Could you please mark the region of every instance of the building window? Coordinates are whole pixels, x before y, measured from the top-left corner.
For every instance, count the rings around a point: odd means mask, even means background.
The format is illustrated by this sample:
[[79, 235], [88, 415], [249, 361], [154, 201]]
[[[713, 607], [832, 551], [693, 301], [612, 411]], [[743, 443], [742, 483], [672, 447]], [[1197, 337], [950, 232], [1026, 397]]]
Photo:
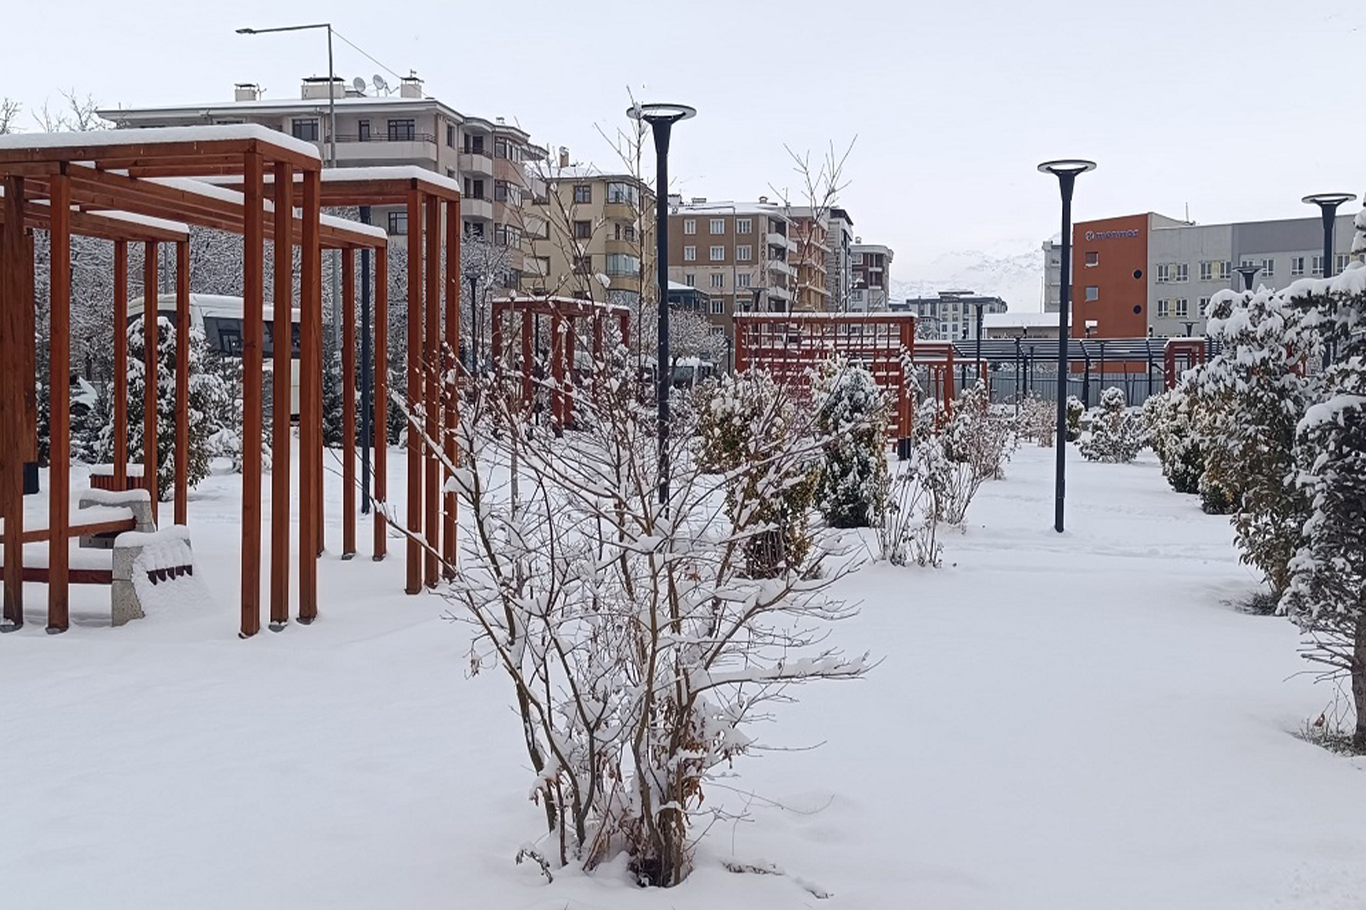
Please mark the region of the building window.
[[640, 273], [640, 259], [634, 255], [618, 253], [607, 254], [606, 260], [607, 274], [612, 277], [637, 277]]
[[723, 337], [725, 333], [724, 327], [720, 326], [711, 326], [710, 329], [712, 336], [717, 337]]
[[696, 219], [684, 219], [683, 226], [683, 233], [686, 235], [696, 235]]
[[315, 118], [297, 118], [292, 121], [291, 132], [294, 138], [306, 141], [316, 142], [319, 138], [319, 121]]
[[1160, 318], [1168, 318], [1170, 314], [1170, 300], [1166, 299], [1159, 299], [1157, 302], [1157, 316]]
[[592, 221], [582, 220], [573, 222], [574, 237], [578, 240], [587, 240], [592, 238]]
[[1219, 263], [1219, 279], [1225, 281], [1229, 280], [1231, 277], [1231, 262], [1227, 260], [1221, 260]]
[[1178, 298], [1175, 302], [1175, 314], [1177, 318], [1186, 318], [1189, 314], [1188, 299], [1184, 298]]
[[1085, 267], [1094, 267], [1099, 265], [1099, 251], [1087, 251], [1085, 254]]
[[446, 129], [446, 145], [451, 148], [456, 148], [456, 127], [452, 124], [447, 124]]
[[1321, 255], [1316, 255], [1312, 257], [1312, 275], [1321, 277], [1324, 273], [1324, 257]]
[[736, 260], [740, 262], [747, 262], [752, 260], [752, 246], [748, 245], [740, 245], [736, 247], [735, 256]]
[[1086, 301], [1091, 302], [1099, 300], [1099, 290], [1098, 286], [1086, 286]]
[[592, 275], [592, 260], [591, 253], [587, 255], [575, 255], [573, 269], [575, 274], [580, 275]]
[[690, 287], [695, 287], [696, 281], [696, 275], [693, 273], [685, 273], [683, 277], [683, 283]]
[[1304, 256], [1295, 256], [1290, 259], [1291, 266], [1290, 273], [1291, 277], [1299, 277], [1304, 275]]
[[[1176, 263], [1172, 273], [1172, 280], [1175, 282], [1184, 282], [1188, 281], [1188, 263]], [[1227, 263], [1222, 264], [1226, 270]], [[1220, 277], [1227, 277], [1225, 274]]]
[[710, 260], [714, 262], [717, 261], [724, 261], [725, 257], [725, 246], [714, 245], [710, 247]]
[[1200, 281], [1214, 281], [1214, 261], [1203, 261], [1200, 263], [1199, 276]]
[[857, 265], [862, 265], [864, 262], [864, 254], [860, 252], [856, 252], [852, 254], [852, 264]]
[[725, 287], [724, 278], [724, 273], [714, 273], [710, 275], [710, 287], [714, 289], [721, 289]]
[[725, 234], [725, 223], [724, 219], [718, 218], [710, 219], [709, 226], [710, 233], [714, 235]]
[[1198, 306], [1198, 315], [1202, 318], [1206, 317], [1210, 301], [1210, 297], [1203, 297], [1199, 299]]
[[737, 288], [747, 288], [751, 287], [752, 274], [745, 272], [741, 272], [736, 274], [736, 284]]
[[388, 212], [388, 235], [407, 235], [407, 213], [403, 211]]
[[464, 149], [465, 153], [482, 155], [484, 152], [484, 137], [481, 135], [466, 135], [464, 142]]
[[740, 234], [750, 234], [753, 230], [752, 219], [748, 218], [738, 218], [736, 221], [736, 232]]
[[640, 200], [638, 188], [633, 185], [622, 182], [608, 182], [607, 187], [607, 203], [612, 204], [623, 204], [638, 208]]
[[1268, 258], [1261, 260], [1261, 265], [1263, 277], [1268, 278], [1274, 277], [1274, 273], [1275, 259]]
[[415, 121], [411, 119], [397, 119], [388, 121], [388, 141], [413, 141], [415, 137]]
[[505, 159], [510, 159], [512, 156], [512, 150], [510, 145], [506, 139], [496, 138], [494, 144], [495, 148], [494, 153], [496, 158]]
[[366, 142], [371, 140], [371, 125], [368, 119], [358, 121], [358, 141]]
[[464, 227], [465, 236], [470, 239], [482, 240], [484, 236], [484, 225], [480, 222], [465, 222]]
[[711, 301], [711, 315], [724, 315], [725, 311], [725, 304], [724, 300], [716, 299]]
[[1171, 280], [1171, 268], [1170, 264], [1164, 263], [1157, 264], [1156, 283], [1169, 283]]
[[574, 186], [573, 193], [573, 200], [574, 204], [592, 204], [592, 184], [580, 184]]
[[684, 261], [690, 262], [696, 260], [696, 246], [684, 246]]
[[1334, 274], [1341, 274], [1347, 267], [1350, 261], [1350, 255], [1340, 253], [1335, 255]]

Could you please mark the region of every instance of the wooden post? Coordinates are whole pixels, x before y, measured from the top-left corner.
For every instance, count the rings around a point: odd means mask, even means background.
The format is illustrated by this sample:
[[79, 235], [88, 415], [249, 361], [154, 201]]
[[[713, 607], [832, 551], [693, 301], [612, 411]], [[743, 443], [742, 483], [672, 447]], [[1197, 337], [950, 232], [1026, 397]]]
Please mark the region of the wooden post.
[[557, 306], [551, 320], [550, 356], [551, 366], [551, 415], [554, 428], [558, 431], [562, 431], [566, 423], [565, 417], [564, 366], [566, 343], [563, 319]]
[[[70, 470], [70, 214], [71, 195], [70, 179], [63, 164], [61, 173], [52, 176], [49, 186], [51, 217], [50, 242], [50, 326], [49, 349], [50, 364], [49, 537], [48, 633], [64, 631], [68, 626]], [[20, 217], [6, 226], [21, 232], [23, 221]], [[21, 557], [11, 564], [22, 574]]]
[[[533, 317], [525, 305], [521, 309], [510, 308], [509, 312], [517, 313], [521, 320], [522, 363], [521, 368], [522, 392], [522, 404], [525, 409], [533, 408], [535, 391], [533, 380], [535, 361], [535, 352], [533, 340]], [[552, 331], [552, 350], [554, 343], [554, 337]]]
[[[26, 432], [23, 402], [25, 358], [21, 355], [26, 320], [23, 313], [35, 309], [35, 299], [27, 291], [22, 257], [27, 253], [24, 232], [24, 179], [15, 177], [4, 177], [4, 218], [0, 230], [0, 439], [13, 440], [24, 438]], [[4, 523], [3, 555], [5, 565], [12, 567], [3, 583], [3, 621], [6, 627], [17, 628], [23, 625], [22, 543], [23, 531], [23, 476], [26, 448], [12, 444], [0, 445], [0, 516]]]
[[259, 152], [244, 152], [243, 269], [244, 293], [242, 350], [243, 372], [242, 483], [241, 568], [241, 637], [250, 637], [260, 629], [260, 581], [262, 434], [263, 233], [263, 161]]
[[144, 342], [143, 463], [143, 485], [149, 492], [153, 522], [157, 522], [159, 507], [158, 482], [159, 461], [158, 444], [158, 394], [159, 390], [158, 367], [159, 353], [158, 246], [157, 242], [149, 241], [144, 244], [143, 307]]
[[[27, 304], [18, 306], [23, 323], [22, 334], [18, 341], [22, 351], [23, 375], [21, 400], [23, 420], [25, 431], [25, 472], [31, 466], [36, 475], [39, 459], [37, 384], [36, 268], [34, 239], [32, 230], [25, 230], [24, 235], [24, 250], [22, 255], [23, 299]], [[28, 490], [29, 486], [25, 483], [21, 489]], [[38, 492], [36, 486], [29, 492]]]
[[292, 365], [293, 349], [293, 168], [289, 163], [277, 162], [274, 166], [274, 257], [272, 328], [272, 434], [270, 620], [272, 627], [278, 629], [287, 623], [289, 618], [291, 455]]
[[176, 243], [177, 268], [176, 275], [176, 399], [174, 513], [174, 522], [178, 525], [187, 525], [189, 454], [189, 413], [190, 311], [189, 270], [189, 240], [181, 240]]
[[322, 320], [321, 181], [320, 170], [310, 170], [303, 173], [300, 296], [301, 321], [300, 383], [300, 470], [299, 607], [298, 618], [301, 623], [309, 624], [318, 616], [317, 563], [323, 545], [322, 524]]
[[342, 262], [342, 349], [341, 353], [342, 375], [343, 436], [342, 445], [343, 473], [342, 487], [343, 559], [350, 559], [356, 553], [356, 375], [355, 352], [356, 329], [355, 324], [355, 251], [348, 248], [340, 251]]
[[567, 331], [564, 336], [563, 349], [567, 373], [567, 386], [562, 392], [562, 425], [569, 428], [573, 423], [573, 412], [575, 400], [576, 388], [575, 366], [577, 331], [577, 318], [571, 314], [567, 319]]
[[[406, 395], [408, 412], [420, 406], [422, 395], [421, 369], [422, 347], [422, 255], [421, 228], [422, 210], [419, 191], [413, 188], [408, 191], [407, 207], [408, 293], [407, 310], [407, 350], [405, 360], [407, 375]], [[410, 418], [406, 423], [407, 470], [406, 477], [407, 503], [406, 594], [418, 594], [422, 588], [422, 554], [420, 540], [423, 531], [422, 510], [422, 475], [421, 440]]]
[[387, 480], [387, 418], [388, 372], [387, 348], [388, 332], [388, 266], [387, 247], [380, 246], [375, 250], [374, 299], [375, 304], [374, 337], [374, 462], [373, 497], [376, 503], [384, 504], [384, 509], [377, 507], [373, 510], [374, 526], [373, 560], [381, 560], [387, 555], [387, 522], [384, 513], [388, 511]]
[[[459, 356], [461, 255], [460, 237], [461, 223], [460, 204], [458, 199], [445, 202], [446, 222], [445, 340], [447, 351], [444, 374], [449, 378], [450, 386], [443, 390], [445, 401], [443, 445], [446, 460], [454, 465], [457, 457], [456, 435], [459, 380], [460, 375]], [[455, 492], [446, 492], [443, 511], [442, 549], [447, 579], [453, 577], [457, 558], [456, 539], [458, 501]], [[449, 481], [449, 470], [443, 476]]]
[[425, 358], [425, 430], [431, 445], [425, 447], [425, 477], [424, 481], [426, 550], [424, 564], [425, 583], [433, 588], [439, 579], [440, 529], [439, 501], [440, 463], [435, 447], [440, 445], [440, 406], [439, 402], [441, 291], [441, 225], [438, 197], [428, 195], [425, 200], [424, 238], [426, 250], [426, 305]]
[[127, 469], [128, 345], [128, 246], [126, 240], [117, 240], [114, 246], [114, 337], [113, 440], [114, 480], [115, 489], [122, 492], [127, 487]]

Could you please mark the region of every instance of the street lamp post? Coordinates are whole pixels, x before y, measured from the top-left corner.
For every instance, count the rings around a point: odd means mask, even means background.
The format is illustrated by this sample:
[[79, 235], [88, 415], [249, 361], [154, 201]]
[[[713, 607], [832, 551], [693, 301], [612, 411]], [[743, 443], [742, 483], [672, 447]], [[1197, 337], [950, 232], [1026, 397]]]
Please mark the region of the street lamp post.
[[328, 59], [328, 116], [329, 120], [328, 167], [336, 167], [336, 161], [335, 79], [331, 23], [315, 23], [280, 27], [262, 28], [238, 28], [235, 33], [245, 35], [257, 35], [271, 33], [318, 29], [325, 29], [327, 33]]
[[[480, 343], [482, 332], [482, 328], [480, 324], [480, 308], [478, 304], [477, 289], [479, 277], [477, 273], [472, 273], [466, 277], [470, 285], [472, 326], [471, 351], [471, 359], [470, 368], [473, 375], [481, 374], [480, 353]], [[530, 365], [525, 365], [528, 370]]]
[[[1341, 204], [1356, 200], [1355, 194], [1345, 193], [1319, 193], [1303, 197], [1302, 202], [1316, 205], [1320, 208], [1323, 230], [1323, 277], [1327, 279], [1332, 277], [1333, 271], [1334, 234], [1336, 211]], [[1324, 349], [1324, 364], [1325, 368], [1336, 359], [1336, 342], [1329, 342]]]
[[669, 399], [671, 388], [671, 376], [669, 350], [669, 306], [667, 298], [668, 278], [668, 155], [672, 125], [697, 115], [695, 108], [682, 104], [656, 103], [634, 105], [626, 111], [630, 118], [650, 124], [652, 130], [656, 155], [656, 194], [657, 200], [656, 209], [658, 334], [656, 364], [658, 439], [659, 503], [668, 512], [670, 463], [668, 450], [669, 428]]
[[1067, 418], [1066, 409], [1066, 389], [1068, 365], [1069, 313], [1071, 274], [1071, 206], [1075, 179], [1078, 175], [1095, 169], [1095, 162], [1079, 159], [1062, 159], [1043, 162], [1038, 165], [1038, 171], [1051, 174], [1058, 178], [1061, 198], [1061, 260], [1065, 271], [1060, 284], [1057, 397], [1055, 507], [1055, 532], [1062, 533], [1064, 529], [1065, 482]]
[[1192, 337], [1193, 327], [1197, 322], [1194, 320], [1185, 320], [1181, 322], [1186, 328], [1186, 337]]
[[1236, 270], [1242, 278], [1245, 291], [1253, 291], [1253, 282], [1257, 274], [1261, 270], [1261, 266], [1248, 264], [1239, 266]]

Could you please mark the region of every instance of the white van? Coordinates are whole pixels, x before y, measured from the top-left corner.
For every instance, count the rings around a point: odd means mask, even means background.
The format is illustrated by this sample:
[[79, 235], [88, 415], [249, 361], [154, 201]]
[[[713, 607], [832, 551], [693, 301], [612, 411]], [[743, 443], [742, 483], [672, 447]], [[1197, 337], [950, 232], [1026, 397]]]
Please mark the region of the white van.
[[[226, 356], [241, 357], [243, 306], [243, 298], [231, 296], [190, 293], [191, 326], [204, 334], [210, 348]], [[299, 412], [299, 360], [300, 314], [297, 308], [292, 313], [292, 356], [295, 362], [291, 369], [291, 417], [297, 417]], [[263, 308], [263, 372], [270, 373], [273, 369], [273, 307], [266, 304]], [[176, 294], [161, 293], [158, 298], [158, 311], [174, 325], [176, 318]], [[143, 298], [131, 295], [128, 302], [129, 323], [142, 318]]]

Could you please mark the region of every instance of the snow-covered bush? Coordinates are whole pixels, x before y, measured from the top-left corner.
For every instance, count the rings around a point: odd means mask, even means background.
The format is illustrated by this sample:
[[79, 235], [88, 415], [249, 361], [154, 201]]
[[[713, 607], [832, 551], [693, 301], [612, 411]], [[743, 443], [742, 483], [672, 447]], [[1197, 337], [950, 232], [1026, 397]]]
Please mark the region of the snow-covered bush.
[[978, 483], [988, 479], [998, 479], [1004, 476], [1004, 467], [1018, 443], [1012, 418], [995, 415], [991, 412], [989, 389], [984, 382], [980, 381], [963, 391], [955, 403], [953, 412], [944, 429], [943, 440], [945, 453], [951, 461], [969, 464]]
[[1082, 432], [1081, 421], [1086, 412], [1086, 406], [1077, 396], [1068, 396], [1066, 400], [1066, 442], [1076, 442], [1080, 439]]
[[555, 435], [531, 431], [534, 418], [495, 386], [493, 376], [472, 379], [457, 433], [464, 464], [446, 464], [472, 532], [461, 535], [461, 566], [445, 590], [453, 615], [474, 629], [468, 663], [474, 672], [497, 666], [508, 676], [518, 710], [517, 730], [531, 765], [527, 789], [544, 814], [543, 835], [519, 852], [551, 868], [572, 863], [589, 870], [625, 853], [628, 867], [642, 884], [672, 886], [686, 877], [709, 784], [755, 747], [755, 725], [775, 698], [790, 701], [798, 683], [863, 676], [867, 660], [843, 655], [828, 642], [828, 624], [853, 615], [855, 609], [828, 596], [830, 585], [853, 567], [848, 554], [831, 551], [836, 531], [823, 532], [761, 579], [746, 570], [746, 549], [767, 527], [754, 519], [820, 462], [821, 441], [794, 430], [792, 409], [757, 376], [721, 381], [711, 391], [712, 416], [742, 405], [752, 425], [714, 453], [723, 474], [708, 473], [690, 451], [697, 426], [680, 426], [672, 436], [668, 507], [659, 505], [655, 407], [638, 401], [630, 378], [603, 370], [595, 379], [595, 393], [575, 403], [586, 412], [581, 431]]
[[1056, 441], [1057, 427], [1057, 416], [1055, 404], [1031, 392], [1020, 403], [1018, 419], [1018, 430], [1021, 438], [1029, 440], [1042, 447], [1053, 447]]
[[1196, 495], [1200, 490], [1200, 479], [1205, 470], [1205, 458], [1196, 429], [1196, 402], [1181, 385], [1160, 395], [1149, 397], [1142, 409], [1148, 440], [1158, 457], [1165, 477], [1174, 491]]
[[891, 402], [869, 371], [842, 358], [836, 358], [824, 363], [813, 378], [813, 397], [816, 408], [816, 431], [826, 442], [817, 502], [830, 525], [841, 528], [866, 527], [872, 523], [887, 485], [887, 429], [891, 414]]
[[1099, 407], [1092, 412], [1090, 433], [1083, 438], [1080, 444], [1080, 452], [1087, 460], [1111, 463], [1127, 463], [1133, 461], [1144, 444], [1144, 434], [1141, 419], [1127, 409], [1124, 391], [1117, 387], [1109, 387], [1102, 392]]
[[[727, 513], [736, 528], [747, 532], [743, 551], [748, 572], [755, 578], [769, 577], [803, 563], [813, 540], [808, 525], [821, 477], [821, 459], [815, 454], [805, 460], [774, 460], [775, 454], [803, 439], [819, 451], [814, 429], [785, 389], [766, 372], [752, 370], [741, 374], [716, 376], [697, 387], [695, 397], [697, 456], [700, 468], [726, 477]], [[754, 495], [759, 487], [769, 491], [764, 497]]]
[[958, 478], [965, 473], [964, 466], [951, 463], [945, 456], [940, 438], [931, 434], [916, 440], [908, 460], [899, 462], [882, 478], [883, 488], [875, 517], [879, 556], [895, 565], [904, 566], [913, 562], [922, 566], [939, 566], [942, 561], [942, 545], [938, 540], [938, 525], [950, 507], [946, 501]]

